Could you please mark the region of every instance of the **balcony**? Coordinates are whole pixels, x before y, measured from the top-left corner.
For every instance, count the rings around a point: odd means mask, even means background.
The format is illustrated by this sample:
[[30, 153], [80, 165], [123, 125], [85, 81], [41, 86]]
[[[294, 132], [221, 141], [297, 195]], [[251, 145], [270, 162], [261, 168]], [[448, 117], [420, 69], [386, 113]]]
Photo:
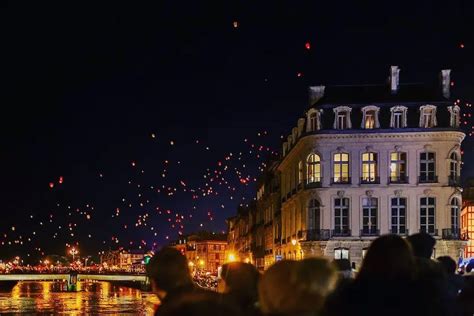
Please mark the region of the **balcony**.
[[346, 228], [339, 228], [331, 231], [331, 237], [347, 237], [351, 236], [351, 230]]
[[305, 189], [321, 188], [322, 186], [322, 178], [317, 179], [319, 180], [313, 182], [309, 182], [305, 184]]
[[438, 229], [432, 228], [421, 227], [419, 231], [421, 233], [426, 233], [432, 236], [438, 236]]
[[366, 227], [360, 231], [360, 236], [367, 237], [375, 236], [379, 236], [380, 234], [380, 233], [379, 229], [373, 228], [372, 227], [370, 228]]
[[438, 176], [430, 175], [422, 175], [418, 177], [418, 183], [437, 183], [438, 181]]
[[461, 180], [459, 176], [456, 176], [450, 175], [448, 180], [449, 182], [449, 186], [457, 187], [461, 187]]
[[351, 177], [333, 177], [331, 180], [331, 184], [351, 184]]
[[462, 238], [461, 234], [460, 229], [453, 229], [449, 228], [447, 229], [442, 229], [442, 239], [449, 240], [461, 240]]
[[380, 177], [361, 177], [360, 180], [360, 184], [380, 184]]
[[405, 228], [401, 227], [397, 228], [392, 228], [390, 231], [391, 234], [394, 234], [402, 236], [408, 236], [409, 234], [409, 230]]
[[399, 175], [401, 176], [389, 177], [389, 184], [404, 184], [409, 183], [409, 179], [408, 176], [403, 175]]
[[331, 235], [331, 233], [329, 229], [311, 229], [313, 230], [309, 230], [305, 231], [306, 235], [305, 241], [318, 241], [329, 240]]

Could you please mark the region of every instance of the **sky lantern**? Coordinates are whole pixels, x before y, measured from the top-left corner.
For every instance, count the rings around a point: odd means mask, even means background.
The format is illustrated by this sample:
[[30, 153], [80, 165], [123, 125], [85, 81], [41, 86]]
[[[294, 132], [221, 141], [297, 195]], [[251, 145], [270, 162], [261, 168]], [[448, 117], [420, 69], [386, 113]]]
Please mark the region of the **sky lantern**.
[[233, 21], [233, 26], [234, 28], [238, 28], [239, 24], [239, 22], [237, 21]]
[[54, 183], [52, 182], [50, 182], [49, 185], [50, 188], [54, 188]]
[[63, 176], [60, 176], [58, 182], [60, 184], [64, 183], [63, 182]]
[[310, 42], [306, 42], [305, 44], [305, 48], [308, 50], [312, 49], [311, 48], [311, 46]]

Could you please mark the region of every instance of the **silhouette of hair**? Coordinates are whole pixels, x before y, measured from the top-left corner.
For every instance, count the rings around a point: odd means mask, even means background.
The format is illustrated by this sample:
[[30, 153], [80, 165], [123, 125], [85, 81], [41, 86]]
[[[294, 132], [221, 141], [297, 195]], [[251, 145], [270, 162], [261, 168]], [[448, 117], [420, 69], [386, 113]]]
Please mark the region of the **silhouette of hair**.
[[169, 247], [165, 247], [154, 255], [146, 266], [146, 271], [149, 277], [154, 280], [156, 284], [161, 290], [170, 291], [181, 287], [188, 286], [193, 284], [186, 257], [181, 252], [174, 248]]
[[378, 238], [372, 242], [363, 261], [362, 266], [357, 276], [357, 280], [386, 280], [409, 279], [413, 279], [416, 273], [415, 266], [415, 259], [408, 243], [402, 238], [396, 235], [385, 235]]
[[242, 311], [234, 304], [230, 301], [226, 300], [220, 295], [214, 292], [206, 291], [196, 292], [183, 294], [180, 298], [168, 304], [158, 308], [158, 314], [161, 316], [206, 316], [210, 315], [223, 316], [237, 316], [242, 315]]
[[410, 235], [407, 239], [411, 246], [413, 250], [413, 254], [417, 257], [421, 257], [429, 259], [431, 257], [436, 241], [431, 235], [424, 233], [418, 233], [416, 234]]
[[344, 271], [351, 270], [351, 264], [349, 260], [347, 259], [335, 259], [334, 262], [335, 266], [338, 270], [339, 271]]
[[225, 281], [227, 292], [230, 295], [238, 302], [243, 305], [252, 304], [256, 303], [258, 300], [258, 291], [257, 287], [260, 274], [255, 267], [248, 263], [234, 262], [225, 264], [222, 267], [221, 274], [221, 278]]
[[457, 266], [456, 262], [451, 257], [447, 256], [440, 256], [442, 257], [438, 257], [437, 260], [443, 268], [447, 275], [450, 275], [455, 274]]

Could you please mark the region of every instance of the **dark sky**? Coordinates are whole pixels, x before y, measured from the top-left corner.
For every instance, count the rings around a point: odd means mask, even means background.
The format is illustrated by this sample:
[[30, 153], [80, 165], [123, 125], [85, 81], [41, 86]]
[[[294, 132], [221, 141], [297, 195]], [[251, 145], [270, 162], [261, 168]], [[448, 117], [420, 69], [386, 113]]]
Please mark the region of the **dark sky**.
[[[80, 2], [73, 6], [69, 1], [47, 2], [6, 2], [0, 10], [1, 47], [0, 56], [1, 151], [0, 160], [2, 215], [0, 223], [0, 259], [19, 253], [33, 257], [46, 253], [64, 253], [66, 243], [78, 242], [85, 253], [119, 246], [136, 247], [141, 240], [162, 245], [177, 236], [177, 229], [170, 226], [169, 217], [184, 216], [185, 232], [202, 228], [216, 231], [225, 229], [224, 219], [234, 213], [237, 205], [254, 196], [253, 184], [241, 183], [238, 174], [255, 176], [264, 155], [257, 159], [250, 144], [261, 144], [279, 150], [280, 136], [289, 131], [306, 107], [308, 84], [383, 83], [390, 65], [400, 65], [400, 82], [435, 81], [440, 69], [451, 68], [456, 94], [466, 101], [473, 102], [474, 2], [467, 0], [436, 4], [431, 1], [390, 2], [384, 1], [255, 1], [161, 1], [159, 5], [149, 6], [111, 1]], [[205, 186], [204, 174], [226, 166], [233, 171], [224, 177], [237, 192], [229, 192], [224, 184], [214, 186], [217, 196], [192, 199], [188, 190]], [[467, 176], [474, 172], [468, 161], [473, 157], [471, 140], [464, 145]], [[171, 197], [156, 190], [164, 185], [181, 191]], [[134, 228], [138, 217], [147, 213], [147, 225]], [[170, 209], [170, 215], [159, 214], [156, 208]], [[23, 245], [7, 245], [22, 236]], [[218, 165], [231, 152], [235, 155], [228, 162]], [[120, 216], [112, 218], [116, 208], [120, 207]], [[64, 176], [64, 184], [57, 184], [59, 176]], [[311, 50], [305, 50], [305, 42], [310, 42]], [[88, 221], [82, 211], [93, 216]], [[182, 179], [188, 187], [183, 193]], [[48, 182], [56, 182], [51, 190]], [[70, 223], [73, 231], [65, 230]]]

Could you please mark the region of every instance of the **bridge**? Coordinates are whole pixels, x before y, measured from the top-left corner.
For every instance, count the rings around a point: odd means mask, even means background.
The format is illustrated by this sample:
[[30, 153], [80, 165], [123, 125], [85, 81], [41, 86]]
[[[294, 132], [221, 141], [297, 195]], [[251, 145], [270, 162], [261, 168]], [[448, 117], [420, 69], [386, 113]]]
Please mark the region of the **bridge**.
[[88, 280], [99, 281], [105, 281], [113, 283], [116, 282], [124, 286], [136, 288], [143, 290], [149, 290], [150, 286], [148, 278], [144, 275], [124, 274], [80, 274], [72, 272], [73, 273], [63, 273], [49, 274], [45, 273], [29, 274], [28, 273], [22, 274], [0, 274], [0, 283], [4, 282], [8, 284], [12, 287], [19, 281], [66, 281], [68, 286], [67, 287], [68, 291], [76, 291], [76, 287], [77, 281], [84, 281]]
[[[37, 281], [60, 280], [68, 280], [70, 276], [70, 273], [54, 274], [43, 274], [40, 273], [36, 274], [0, 274], [0, 281]], [[147, 282], [147, 277], [144, 275], [129, 275], [107, 274], [77, 274], [77, 279], [80, 281], [90, 280], [103, 281], [107, 281], [111, 282], [115, 281], [134, 282]]]

